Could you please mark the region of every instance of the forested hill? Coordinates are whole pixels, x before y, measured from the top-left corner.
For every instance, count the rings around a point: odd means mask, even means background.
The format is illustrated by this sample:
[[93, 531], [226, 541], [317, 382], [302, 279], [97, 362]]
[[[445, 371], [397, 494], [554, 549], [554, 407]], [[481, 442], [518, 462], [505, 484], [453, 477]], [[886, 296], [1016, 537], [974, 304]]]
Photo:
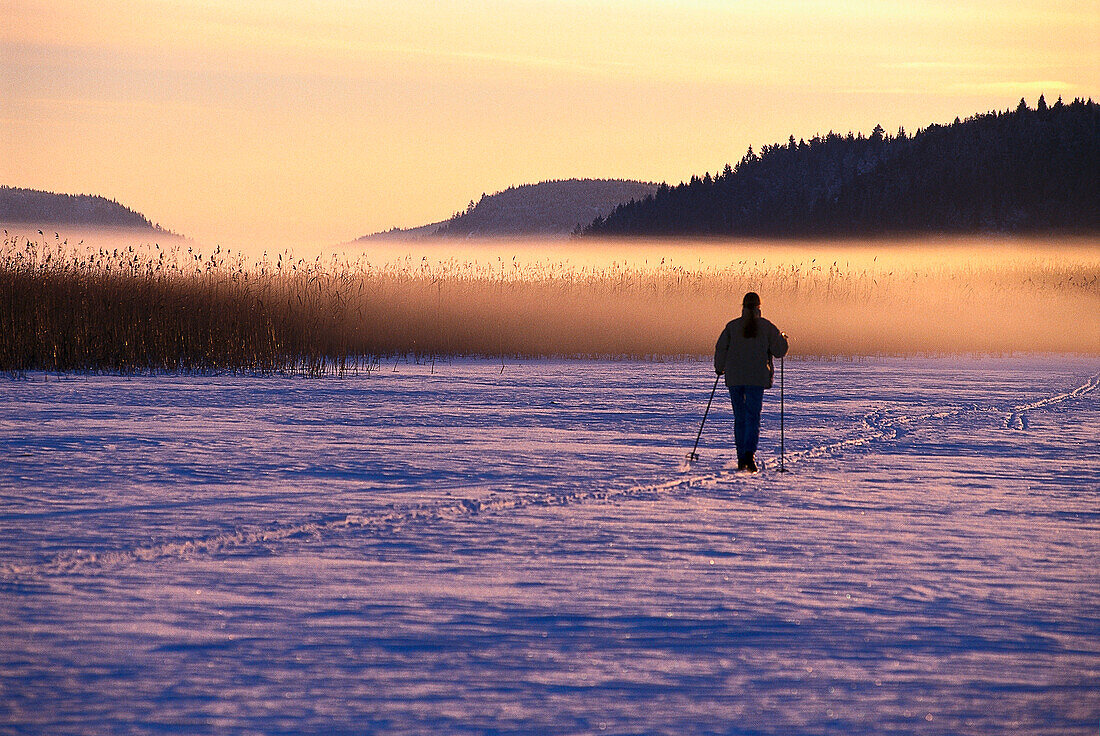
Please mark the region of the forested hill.
[[144, 216], [114, 201], [100, 196], [61, 194], [38, 190], [0, 186], [0, 222], [42, 225], [75, 225], [97, 227], [161, 229]]
[[674, 187], [662, 184], [653, 196], [623, 205], [584, 228], [585, 235], [707, 235], [794, 236], [945, 232], [1100, 232], [1100, 106], [1091, 100], [1048, 106], [1042, 96], [1033, 110], [1022, 100], [1016, 110], [982, 114], [947, 125], [931, 125], [911, 136], [901, 129], [893, 137], [877, 126], [870, 136], [833, 134], [764, 147], [757, 155], [751, 148], [740, 162], [712, 178], [710, 173]]
[[442, 237], [489, 237], [539, 235], [568, 235], [599, 217], [605, 216], [620, 204], [652, 194], [658, 189], [656, 184], [625, 180], [570, 179], [515, 186], [491, 195], [483, 194], [477, 203], [471, 201], [466, 209], [443, 222], [406, 230], [397, 229], [373, 235], [366, 238], [437, 236]]

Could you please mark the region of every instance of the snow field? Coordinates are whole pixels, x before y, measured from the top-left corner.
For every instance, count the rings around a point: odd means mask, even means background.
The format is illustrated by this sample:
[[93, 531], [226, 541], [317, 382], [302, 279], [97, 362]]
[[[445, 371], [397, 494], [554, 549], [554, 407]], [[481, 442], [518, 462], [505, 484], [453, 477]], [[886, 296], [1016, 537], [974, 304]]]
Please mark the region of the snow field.
[[1100, 363], [1092, 358], [1045, 357], [786, 362], [788, 475], [776, 474], [778, 390], [766, 395], [762, 450], [770, 469], [753, 478], [731, 472], [732, 416], [720, 388], [693, 468], [679, 473], [711, 387], [708, 365], [537, 361], [506, 366], [464, 360], [341, 379], [209, 377], [31, 377], [0, 383], [0, 667], [0, 725], [17, 733], [952, 733], [1092, 733], [1100, 710], [1099, 493]]

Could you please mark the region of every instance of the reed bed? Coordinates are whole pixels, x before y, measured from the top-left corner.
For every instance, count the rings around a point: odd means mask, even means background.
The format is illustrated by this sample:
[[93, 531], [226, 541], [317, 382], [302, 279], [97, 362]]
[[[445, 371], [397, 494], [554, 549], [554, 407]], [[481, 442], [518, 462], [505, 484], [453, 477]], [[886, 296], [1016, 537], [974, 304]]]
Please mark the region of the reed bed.
[[841, 251], [833, 258], [732, 260], [721, 266], [688, 267], [666, 263], [576, 266], [567, 262], [406, 258], [381, 263], [339, 257], [296, 259], [286, 252], [250, 260], [218, 249], [205, 255], [188, 246], [83, 250], [66, 242], [8, 237], [0, 251], [0, 371], [289, 372], [316, 375], [375, 369], [384, 359], [426, 360], [445, 356], [663, 358], [708, 355], [724, 322], [738, 315], [741, 295], [751, 289], [763, 295], [765, 315], [790, 334], [795, 354], [829, 356], [1034, 352], [1100, 354], [1100, 261], [1089, 251], [1047, 258], [991, 258], [962, 251], [954, 258], [932, 262], [914, 253], [850, 262]]

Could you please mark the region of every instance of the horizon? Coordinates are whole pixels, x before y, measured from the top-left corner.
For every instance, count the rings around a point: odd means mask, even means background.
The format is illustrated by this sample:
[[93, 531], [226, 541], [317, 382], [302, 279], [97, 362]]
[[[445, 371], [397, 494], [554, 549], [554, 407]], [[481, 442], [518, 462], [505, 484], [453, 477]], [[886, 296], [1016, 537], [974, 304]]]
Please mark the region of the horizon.
[[1035, 101], [1097, 97], [1099, 17], [1076, 13], [1074, 3], [1032, 3], [1008, 9], [983, 0], [914, 8], [893, 3], [858, 9], [820, 3], [728, 6], [706, 2], [627, 4], [457, 2], [444, 7], [371, 3], [350, 10], [334, 2], [178, 5], [120, 0], [96, 5], [31, 0], [4, 8], [5, 137], [0, 184], [113, 199], [169, 229], [208, 243], [338, 243], [376, 232], [445, 220], [469, 200], [524, 184], [577, 177], [677, 183], [737, 161], [747, 148], [828, 133], [910, 130]]

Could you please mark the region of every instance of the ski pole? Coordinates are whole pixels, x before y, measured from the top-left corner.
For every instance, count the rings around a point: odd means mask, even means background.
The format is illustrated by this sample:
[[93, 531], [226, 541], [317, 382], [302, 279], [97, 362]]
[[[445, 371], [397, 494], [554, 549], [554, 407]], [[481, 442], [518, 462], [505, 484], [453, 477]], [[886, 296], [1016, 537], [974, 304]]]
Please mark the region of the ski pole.
[[698, 456], [696, 452], [701, 436], [702, 431], [718, 384], [721, 374], [716, 376], [716, 377], [704, 415], [702, 419], [695, 443], [691, 452], [688, 454], [687, 459], [690, 461], [698, 460]]
[[780, 397], [781, 401], [780, 424], [780, 437], [781, 453], [778, 471], [782, 473], [789, 472], [785, 467], [785, 444], [784, 417], [785, 413], [784, 396], [784, 359], [781, 355], [780, 360]]

